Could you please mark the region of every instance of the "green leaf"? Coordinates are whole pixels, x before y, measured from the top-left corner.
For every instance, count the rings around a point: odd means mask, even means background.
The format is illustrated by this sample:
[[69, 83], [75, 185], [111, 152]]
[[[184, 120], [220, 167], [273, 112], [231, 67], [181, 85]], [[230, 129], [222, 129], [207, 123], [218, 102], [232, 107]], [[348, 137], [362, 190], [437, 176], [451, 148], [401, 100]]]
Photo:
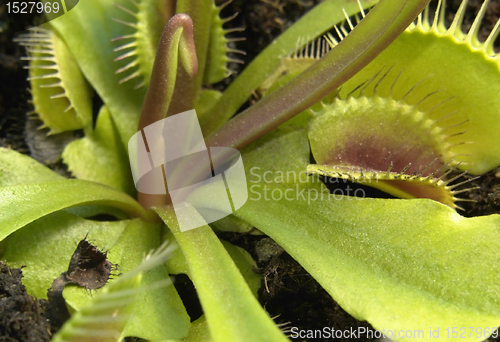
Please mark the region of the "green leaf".
[[180, 231], [174, 214], [170, 209], [155, 209], [173, 233], [182, 249], [189, 266], [191, 278], [196, 287], [206, 317], [213, 341], [260, 341], [264, 340], [281, 341], [286, 341], [286, 339], [252, 294], [248, 286], [232, 260], [217, 237], [209, 227], [205, 226], [184, 232]]
[[185, 342], [210, 342], [211, 340], [207, 322], [204, 314], [200, 318], [193, 322], [189, 331], [188, 337], [185, 340]]
[[[402, 32], [411, 24], [430, 0], [381, 0], [344, 40], [322, 58], [295, 78], [285, 85], [236, 116], [213, 134], [206, 141], [207, 146], [225, 146], [235, 148], [243, 148], [288, 120], [306, 110], [334, 91], [364, 67], [380, 53]], [[228, 88], [224, 95], [230, 92]], [[215, 154], [212, 159], [218, 159]]]
[[222, 93], [216, 90], [210, 89], [205, 89], [200, 92], [198, 102], [196, 106], [196, 109], [198, 117], [200, 118], [205, 114], [215, 105], [222, 95]]
[[64, 180], [64, 178], [47, 167], [41, 164], [32, 158], [13, 150], [0, 147], [0, 187], [4, 187], [16, 185], [57, 180]]
[[[169, 255], [170, 249], [164, 244], [154, 252], [150, 253], [138, 266], [112, 282], [107, 286], [96, 296], [91, 298], [81, 310], [75, 314], [71, 318], [56, 335], [54, 341], [76, 341], [80, 342], [84, 340], [95, 342], [115, 341], [120, 340], [120, 335], [127, 335], [127, 329], [134, 318], [140, 315], [142, 322], [139, 331], [134, 331], [134, 336], [142, 337], [146, 336], [160, 338], [179, 335], [186, 336], [189, 324], [189, 319], [185, 311], [179, 312], [171, 311], [171, 307], [164, 307], [161, 298], [165, 291], [158, 292], [154, 290], [165, 290], [165, 285], [168, 292], [172, 292], [173, 287], [168, 277], [147, 285], [142, 278], [149, 270], [160, 268]], [[154, 310], [149, 310], [146, 315], [142, 312], [138, 312], [138, 307], [144, 306], [145, 297], [139, 295], [147, 291], [152, 297], [154, 305], [161, 308], [160, 315], [155, 315]], [[158, 326], [170, 328], [176, 332], [157, 337], [149, 328], [158, 329]], [[163, 324], [151, 326], [151, 318], [161, 319]], [[180, 298], [176, 297], [178, 307], [183, 308]], [[183, 314], [187, 321], [181, 322], [179, 313]], [[170, 313], [170, 317], [164, 317], [166, 313]]]
[[[248, 186], [249, 196], [248, 201], [258, 201], [263, 198], [273, 198], [272, 187], [279, 185], [294, 187], [293, 189], [288, 190], [288, 194], [305, 189], [305, 191], [327, 191], [321, 182], [317, 177], [308, 176], [306, 172], [309, 161], [310, 149], [306, 131], [302, 128], [291, 125], [286, 125], [276, 129], [271, 133], [263, 137], [242, 150], [242, 154]], [[195, 203], [199, 203], [197, 192], [189, 199]]]
[[164, 239], [170, 241], [176, 247], [171, 256], [166, 262], [166, 266], [168, 273], [174, 275], [181, 274], [185, 274], [189, 276], [189, 268], [181, 249], [180, 249], [176, 240], [174, 236], [171, 232], [166, 226], [165, 228], [166, 232], [164, 235]]
[[[123, 336], [134, 336], [149, 340], [173, 339], [182, 338], [187, 335], [190, 324], [190, 320], [180, 298], [170, 280], [169, 275], [165, 267], [162, 265], [151, 270], [144, 272], [142, 277], [141, 286], [153, 286], [159, 282], [168, 282], [167, 287], [153, 288], [140, 294], [135, 305], [130, 318], [123, 332]], [[158, 248], [161, 240], [160, 236], [161, 226], [156, 223], [147, 223], [137, 219], [131, 221], [109, 253], [110, 260], [120, 266], [119, 272], [125, 273], [139, 266], [145, 254], [154, 249]], [[82, 288], [68, 287], [64, 290], [64, 296], [70, 306], [76, 310], [83, 308], [92, 299], [92, 295]], [[173, 255], [169, 251], [169, 258]], [[119, 280], [118, 276], [114, 281]]]
[[[138, 219], [109, 222], [102, 222], [86, 220], [62, 211], [44, 217], [11, 234], [5, 241], [5, 252], [1, 257], [13, 265], [19, 267], [23, 265], [23, 282], [30, 294], [40, 298], [47, 298], [46, 294], [52, 283], [61, 273], [67, 271], [71, 257], [79, 241], [85, 237], [101, 250], [106, 251], [108, 259], [115, 264], [119, 264], [119, 273], [125, 273], [138, 266], [146, 253], [158, 247], [160, 239], [160, 228], [158, 224], [147, 223]], [[165, 268], [161, 266], [143, 273], [141, 286], [149, 286], [161, 281], [170, 283], [167, 287], [156, 288], [140, 293], [124, 331], [125, 336], [133, 336], [149, 339], [181, 338], [187, 335], [190, 323], [189, 318], [181, 301], [170, 280]], [[93, 295], [83, 288], [75, 286], [67, 286], [64, 291], [64, 296], [69, 306], [74, 310], [79, 311], [91, 303]], [[120, 277], [114, 277], [110, 282], [120, 281]]]
[[134, 83], [136, 88], [148, 86], [158, 43], [165, 24], [174, 13], [175, 2], [171, 0], [140, 0], [142, 1], [125, 3], [125, 6], [118, 5], [117, 8], [126, 13], [126, 20], [121, 23], [126, 26], [127, 33], [121, 36], [113, 38], [113, 41], [117, 41], [119, 45], [113, 49], [117, 53], [115, 61], [121, 61], [120, 64], [116, 63], [116, 73], [121, 75], [120, 83], [131, 81]]
[[131, 278], [125, 279], [123, 278], [110, 284], [94, 297], [79, 311], [75, 313], [65, 322], [63, 326], [54, 336], [52, 341], [57, 342], [98, 342], [119, 341], [122, 332], [137, 299], [137, 295], [140, 291], [139, 285], [143, 275], [140, 273]]
[[91, 89], [79, 69], [71, 53], [62, 39], [56, 32], [37, 27], [30, 30], [15, 40], [26, 47], [28, 54], [30, 77], [32, 99], [34, 110], [44, 123], [43, 127], [49, 127], [49, 134], [84, 128], [85, 130], [92, 125]]
[[[473, 174], [482, 174], [500, 166], [500, 117], [500, 100], [496, 95], [500, 90], [500, 66], [498, 53], [493, 52], [492, 45], [498, 33], [494, 29], [487, 42], [478, 42], [477, 33], [481, 24], [481, 15], [478, 15], [477, 21], [468, 32], [463, 32], [461, 24], [463, 14], [456, 13], [454, 24], [446, 31], [445, 19], [452, 14], [443, 12], [431, 22], [425, 15], [418, 25], [412, 25], [364, 69], [343, 85], [341, 93], [347, 94], [384, 68], [392, 67], [391, 72], [378, 89], [396, 99], [403, 99], [412, 104], [418, 104], [419, 109], [430, 112], [427, 116], [436, 121], [436, 126], [441, 128], [447, 139], [445, 146], [451, 150], [442, 156], [443, 162], [464, 161], [458, 168], [469, 171]], [[398, 78], [397, 86], [391, 87], [392, 80]], [[378, 112], [383, 117], [387, 110]], [[460, 9], [465, 10], [466, 6], [465, 1]], [[379, 115], [374, 109], [373, 116]], [[485, 10], [488, 4], [484, 2]], [[418, 102], [423, 99], [427, 101]]]
[[106, 106], [103, 106], [100, 111], [98, 117], [95, 130], [85, 137], [74, 141], [67, 145], [62, 156], [64, 162], [73, 175], [80, 179], [92, 181], [104, 184], [133, 196], [136, 192], [133, 183], [128, 156], [121, 142], [119, 134]]
[[[256, 201], [248, 203], [237, 214], [269, 235], [308, 271], [332, 296], [345, 310], [360, 320], [366, 320], [377, 329], [406, 330], [423, 330], [428, 337], [429, 327], [444, 329], [450, 327], [496, 327], [500, 325], [500, 278], [496, 267], [500, 254], [500, 217], [496, 215], [487, 217], [463, 218], [450, 208], [429, 200], [395, 200], [339, 198], [329, 197], [310, 204], [308, 200], [300, 199], [293, 201]], [[485, 339], [473, 337], [465, 340], [478, 341]], [[443, 333], [441, 340], [452, 340]]]
[[227, 66], [227, 63], [233, 60], [228, 55], [229, 52], [237, 52], [238, 50], [229, 49], [229, 45], [232, 40], [225, 35], [231, 32], [229, 29], [224, 29], [223, 25], [229, 21], [231, 17], [228, 19], [221, 19], [221, 12], [226, 4], [216, 6], [213, 2], [212, 7], [212, 20], [210, 28], [210, 37], [205, 71], [204, 75], [203, 84], [212, 84], [220, 81], [229, 76], [231, 73]]
[[[197, 88], [193, 87], [192, 78], [197, 76], [198, 68], [197, 52], [194, 40], [194, 24], [191, 18], [186, 13], [178, 13], [169, 20], [162, 33], [158, 47], [149, 86], [142, 105], [139, 123], [139, 128], [142, 129], [147, 126], [170, 115], [175, 115], [181, 111], [193, 108], [193, 102], [196, 98]], [[186, 85], [186, 89], [177, 95], [175, 91], [183, 88]], [[185, 72], [178, 72], [178, 65], [182, 65], [183, 68], [179, 70]], [[171, 102], [174, 96], [175, 101]], [[186, 90], [190, 87], [190, 91]]]
[[306, 176], [305, 172], [309, 163], [309, 143], [306, 131], [303, 128], [291, 126], [285, 126], [276, 129], [271, 133], [263, 137], [242, 150], [242, 156], [248, 183], [266, 183], [270, 184], [275, 182], [282, 183], [294, 183], [299, 179], [300, 173], [304, 179], [312, 178]]
[[[253, 271], [254, 262], [249, 253], [240, 247], [234, 245], [226, 241], [222, 240], [221, 241], [227, 252], [231, 257], [246, 281], [248, 285], [257, 298], [257, 292], [261, 285], [261, 277]], [[169, 274], [185, 274], [190, 276], [189, 266], [180, 248], [178, 248], [173, 251], [171, 256], [167, 261], [166, 266]], [[165, 236], [167, 240], [171, 241], [178, 247], [178, 245], [172, 233], [169, 230]]]
[[[269, 136], [250, 145], [243, 153], [249, 188], [249, 200], [234, 215], [254, 226], [272, 238], [306, 269], [344, 309], [359, 320], [366, 320], [376, 328], [395, 331], [422, 330], [429, 339], [429, 328], [440, 328], [442, 340], [452, 340], [443, 333], [447, 327], [497, 327], [500, 323], [500, 277], [497, 266], [500, 255], [500, 216], [469, 218], [461, 217], [452, 209], [434, 201], [424, 199], [402, 200], [375, 199], [330, 195], [324, 186], [306, 179], [275, 177], [285, 170], [300, 172], [309, 154], [303, 131], [297, 130], [284, 133], [276, 130], [274, 139]], [[208, 185], [199, 189], [187, 199], [198, 208], [220, 209], [219, 203], [207, 195], [213, 192]], [[468, 338], [472, 341], [481, 341], [485, 338]]]
[[[210, 33], [212, 22], [212, 11], [213, 1], [185, 0], [183, 1], [175, 1], [177, 14], [182, 13], [189, 15], [193, 21], [194, 27], [193, 36], [195, 44], [196, 56], [198, 67], [196, 75], [189, 75], [183, 72], [178, 73], [175, 88], [174, 96], [175, 100], [170, 106], [168, 116], [173, 115], [195, 108], [202, 86], [203, 78], [207, 64], [207, 56], [209, 47]], [[183, 58], [181, 53], [180, 57]]]
[[[333, 195], [312, 188], [297, 191], [292, 186], [266, 185], [274, 197], [266, 197], [261, 187], [253, 187], [254, 194], [260, 191], [260, 198], [251, 198], [235, 215], [250, 223], [271, 237], [308, 271], [344, 309], [359, 320], [366, 320], [377, 329], [388, 331], [423, 330], [428, 338], [429, 328], [440, 328], [442, 333], [447, 327], [496, 327], [500, 325], [500, 277], [497, 266], [500, 255], [500, 215], [471, 218], [461, 217], [451, 208], [427, 199], [395, 200], [361, 198]], [[211, 189], [199, 190], [196, 194], [200, 201], [194, 205], [201, 206], [202, 199]], [[217, 209], [217, 201], [205, 202], [207, 208]], [[472, 337], [465, 340], [480, 341], [485, 339]], [[452, 340], [441, 334], [442, 341]]]
[[227, 252], [231, 257], [233, 261], [242, 275], [246, 281], [250, 289], [256, 298], [258, 298], [258, 291], [261, 286], [261, 279], [260, 275], [256, 274], [253, 270], [254, 261], [251, 256], [247, 251], [240, 247], [234, 245], [226, 241], [222, 240], [221, 241]]
[[66, 212], [62, 211], [41, 218], [27, 225], [23, 228], [11, 234], [5, 241], [5, 252], [1, 257], [12, 265], [20, 268], [23, 264], [23, 283], [27, 289], [28, 293], [39, 298], [47, 298], [47, 290], [52, 286], [52, 282], [63, 272], [67, 271], [70, 260], [79, 242], [88, 234], [88, 239], [102, 250], [112, 250], [109, 256], [111, 262], [117, 263], [113, 248], [126, 227], [130, 224], [130, 220], [110, 222], [102, 222], [86, 220]]
[[123, 220], [129, 218], [127, 214], [120, 210], [114, 207], [103, 205], [85, 205], [81, 206], [73, 207], [64, 209], [64, 211], [72, 214], [76, 215], [85, 219], [91, 219], [96, 216], [101, 215], [109, 215], [119, 220]]
[[[164, 265], [145, 273], [143, 278], [142, 285], [153, 284], [158, 281], [167, 279], [171, 284], [166, 287], [148, 291], [142, 294], [137, 303], [132, 316], [124, 332], [124, 336], [134, 336], [149, 340], [171, 339], [182, 338], [187, 335], [190, 325], [190, 319], [179, 296], [170, 280], [166, 267]], [[136, 225], [129, 227], [127, 231], [117, 245], [117, 254], [120, 253], [123, 261], [131, 259], [130, 249], [138, 249], [134, 256], [138, 262], [146, 250], [157, 248], [161, 240], [160, 235], [160, 227], [163, 225], [153, 224], [146, 225], [139, 220]]]
[[18, 185], [0, 188], [0, 240], [2, 240], [7, 236], [18, 229], [46, 215], [57, 211], [66, 208], [79, 205], [92, 204], [103, 204], [118, 208], [126, 212], [133, 217], [141, 217], [146, 219], [150, 218], [148, 213], [133, 199], [129, 196], [106, 186], [91, 182], [80, 180], [68, 179], [70, 180], [54, 181]]
[[127, 0], [86, 0], [80, 2], [75, 8], [66, 14], [52, 21], [51, 24], [61, 36], [74, 56], [78, 65], [87, 79], [91, 84], [108, 107], [120, 134], [123, 145], [127, 146], [129, 138], [137, 131], [140, 109], [145, 93], [145, 89], [133, 89], [131, 82], [118, 84], [122, 76], [114, 73], [118, 67], [114, 60], [116, 56], [111, 43], [112, 39], [121, 36], [127, 32], [126, 26], [112, 20], [112, 18], [128, 21], [128, 15], [114, 6], [113, 3], [126, 6]]
[[241, 234], [263, 235], [252, 226], [241, 220], [233, 216], [227, 216], [223, 218], [214, 222], [210, 223], [210, 225], [214, 230], [216, 232], [223, 232], [225, 231], [243, 233]]

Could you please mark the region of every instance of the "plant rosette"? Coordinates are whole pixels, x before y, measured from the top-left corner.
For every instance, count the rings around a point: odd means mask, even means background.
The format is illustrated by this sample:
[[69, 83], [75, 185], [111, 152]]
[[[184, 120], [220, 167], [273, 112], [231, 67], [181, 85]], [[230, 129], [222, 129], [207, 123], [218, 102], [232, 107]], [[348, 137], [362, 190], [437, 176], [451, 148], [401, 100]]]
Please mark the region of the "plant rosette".
[[[221, 9], [209, 1], [137, 1], [85, 0], [67, 14], [17, 39], [27, 46], [34, 110], [52, 134], [82, 128], [85, 136], [66, 145], [62, 158], [75, 179], [66, 179], [32, 159], [9, 149], [0, 149], [0, 234], [3, 259], [16, 266], [24, 265], [24, 282], [29, 293], [44, 298], [54, 279], [67, 270], [77, 243], [87, 236], [124, 275], [110, 280], [95, 299], [81, 287], [69, 286], [62, 292], [72, 315], [54, 339], [64, 341], [110, 341], [132, 336], [149, 340], [280, 341], [288, 338], [256, 299], [261, 278], [252, 272], [252, 259], [247, 252], [220, 239], [213, 230], [235, 231], [254, 227], [274, 240], [310, 273], [343, 309], [359, 320], [364, 320], [396, 340], [419, 340], [421, 335], [404, 336], [406, 331], [422, 331], [426, 339], [438, 328], [440, 341], [454, 340], [451, 328], [474, 327], [464, 340], [483, 341], [500, 325], [500, 277], [496, 269], [500, 252], [499, 215], [465, 218], [455, 211], [461, 190], [456, 190], [458, 179], [448, 178], [449, 170], [458, 169], [478, 176], [499, 166], [498, 105], [495, 95], [500, 84], [497, 56], [492, 47], [500, 27], [498, 23], [485, 43], [477, 41], [477, 30], [488, 5], [486, 1], [469, 32], [463, 33], [461, 25], [467, 1], [463, 3], [450, 28], [444, 25], [445, 6], [439, 1], [436, 18], [430, 23], [428, 9], [413, 23], [428, 1], [381, 0], [365, 17], [364, 10], [376, 1], [329, 0], [317, 5], [260, 53], [222, 93], [206, 87], [227, 77], [235, 38], [228, 38], [227, 19], [221, 19]], [[136, 193], [128, 158], [127, 143], [136, 132], [159, 120], [195, 108], [208, 147], [232, 147], [241, 151], [249, 193], [248, 202], [228, 218], [182, 233], [168, 197]], [[317, 175], [367, 182], [401, 199], [363, 198], [330, 194]], [[174, 274], [186, 274], [194, 283], [204, 316], [192, 322], [170, 278]], [[186, 199], [198, 208], [222, 210], [225, 203], [212, 195], [218, 183], [214, 182], [196, 190]], [[104, 101], [94, 125], [90, 108], [93, 90]], [[260, 95], [259, 101], [235, 117], [252, 92]], [[341, 39], [322, 41], [321, 35], [334, 28]], [[166, 240], [179, 247], [174, 252], [161, 244]], [[355, 16], [359, 22], [355, 27], [349, 18], [343, 26], [345, 16]], [[143, 256], [157, 247], [158, 251], [143, 260]], [[98, 221], [102, 214], [113, 220]]]

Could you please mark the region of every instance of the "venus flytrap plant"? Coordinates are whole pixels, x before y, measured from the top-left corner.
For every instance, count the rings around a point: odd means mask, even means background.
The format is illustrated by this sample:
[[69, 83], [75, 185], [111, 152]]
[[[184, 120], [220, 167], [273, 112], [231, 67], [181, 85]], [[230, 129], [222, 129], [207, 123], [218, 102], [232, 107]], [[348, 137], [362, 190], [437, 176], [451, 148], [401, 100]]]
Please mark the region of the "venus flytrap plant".
[[[498, 165], [498, 137], [491, 132], [498, 130], [498, 120], [489, 121], [498, 111], [497, 100], [491, 97], [497, 86], [499, 73], [498, 54], [493, 51], [493, 43], [498, 35], [499, 23], [484, 43], [479, 42], [477, 38], [479, 26], [487, 8], [489, 1], [484, 2], [469, 32], [463, 33], [461, 26], [467, 2], [463, 2], [450, 27], [446, 28], [444, 21], [445, 11], [444, 2], [439, 1], [434, 20], [429, 22], [428, 10], [413, 24], [385, 51], [366, 68], [343, 86], [333, 104], [318, 111], [310, 132], [313, 153], [318, 163], [332, 166], [360, 167], [385, 173], [391, 161], [395, 163], [392, 171], [399, 172], [410, 163], [414, 164], [405, 172], [410, 175], [437, 158], [434, 169], [444, 165], [461, 163], [459, 168], [477, 175], [490, 170]], [[385, 126], [381, 128], [385, 132], [370, 140], [370, 129], [354, 137], [356, 123], [375, 127], [376, 122], [383, 122], [387, 116], [399, 116], [399, 124], [397, 129]], [[387, 149], [377, 156], [365, 145], [380, 146], [379, 139], [387, 139]], [[411, 46], [418, 50], [426, 48], [426, 53], [418, 56], [409, 52], [404, 46]], [[343, 132], [339, 139], [338, 130], [346, 127], [345, 118], [349, 119], [349, 133]], [[357, 141], [362, 147], [346, 146], [350, 141]], [[457, 55], [463, 63], [452, 63]], [[372, 77], [384, 68], [383, 76]], [[405, 144], [405, 140], [413, 140], [414, 144]], [[362, 108], [375, 108], [370, 113]], [[332, 152], [332, 146], [336, 146], [336, 156]], [[381, 161], [378, 166], [368, 164]], [[413, 146], [413, 152], [404, 149]], [[345, 115], [335, 115], [334, 110]], [[464, 72], [470, 77], [462, 77]]]
[[175, 10], [173, 2], [165, 1], [156, 2], [152, 1], [142, 1], [138, 3], [130, 2], [134, 8], [130, 9], [116, 3], [115, 6], [131, 16], [134, 22], [113, 19], [126, 26], [133, 28], [135, 32], [116, 37], [111, 41], [126, 42], [113, 50], [119, 52], [119, 56], [115, 58], [115, 62], [127, 59], [127, 64], [116, 70], [115, 73], [125, 75], [120, 81], [120, 83], [128, 82], [137, 78], [143, 78], [134, 86], [137, 88], [147, 85], [151, 76], [152, 65], [158, 41], [164, 26], [170, 17], [174, 15]]
[[[176, 81], [178, 63], [179, 59], [189, 76], [193, 77], [197, 74], [198, 64], [193, 38], [193, 23], [190, 17], [184, 14], [178, 14], [171, 18], [165, 27], [159, 45], [157, 57], [155, 60], [151, 82], [152, 86], [148, 87], [142, 108], [138, 128], [141, 130], [149, 125], [166, 117], [171, 103]], [[160, 206], [165, 205], [169, 202], [160, 196], [144, 194], [139, 192], [138, 197], [139, 202], [146, 208], [154, 206]], [[149, 149], [153, 148], [148, 146]]]
[[[186, 273], [194, 283], [205, 315], [192, 325], [176, 291], [171, 287], [141, 294], [121, 334], [153, 340], [194, 338], [207, 333], [214, 341], [277, 341], [286, 339], [255, 298], [254, 278], [246, 252], [221, 242], [209, 225], [181, 233], [168, 198], [139, 195], [135, 202], [126, 148], [129, 137], [139, 130], [160, 119], [194, 107], [198, 110], [208, 146], [226, 146], [241, 149], [251, 194], [260, 196], [249, 200], [233, 217], [255, 227], [275, 240], [315, 278], [348, 313], [361, 320], [368, 320], [373, 327], [392, 331], [469, 326], [494, 328], [500, 325], [499, 279], [494, 267], [499, 257], [498, 215], [467, 219], [460, 216], [451, 208], [429, 199], [398, 200], [338, 198], [325, 194], [325, 187], [311, 176], [307, 182], [280, 178], [267, 183], [266, 174], [304, 173], [308, 169], [311, 150], [316, 160], [339, 172], [339, 167], [359, 168], [357, 154], [353, 165], [335, 165], [339, 151], [360, 141], [349, 132], [363, 131], [359, 121], [392, 126], [400, 121], [407, 130], [420, 123], [421, 140], [431, 153], [409, 155], [406, 164], [390, 158], [381, 161], [385, 173], [392, 162], [402, 179], [408, 162], [425, 169], [429, 157], [438, 158], [436, 167], [455, 163], [478, 174], [497, 166], [495, 133], [487, 127], [493, 122], [474, 109], [476, 99], [468, 98], [466, 113], [455, 114], [445, 101], [451, 96], [462, 98], [458, 83], [441, 85], [431, 77], [432, 87], [423, 89], [415, 86], [429, 74], [436, 73], [437, 60], [411, 73], [415, 62], [411, 62], [411, 34], [419, 37], [418, 46], [440, 48], [444, 39], [445, 49], [462, 49], [464, 37], [478, 45], [473, 34], [441, 37], [428, 32], [443, 31], [442, 14], [432, 25], [420, 18], [416, 30], [411, 21], [425, 8], [427, 1], [382, 0], [337, 46], [284, 85], [267, 94], [243, 113], [229, 120], [253, 90], [272, 81], [282, 58], [296, 52], [298, 41], [314, 40], [345, 17], [337, 6], [344, 6], [348, 16], [361, 10], [349, 1], [326, 1], [317, 6], [261, 53], [223, 93], [203, 90], [202, 85], [219, 79], [227, 73], [222, 51], [228, 51], [220, 10], [210, 2], [185, 1], [173, 3], [142, 1], [131, 11], [129, 2], [87, 0], [67, 14], [51, 23], [88, 81], [104, 102], [94, 128], [87, 124], [84, 137], [67, 146], [62, 157], [77, 179], [64, 179], [29, 158], [8, 150], [1, 150], [1, 197], [0, 236], [6, 247], [2, 257], [15, 264], [26, 264], [25, 277], [29, 291], [41, 297], [68, 263], [61, 256], [70, 257], [76, 241], [88, 233], [109, 251], [110, 260], [126, 271], [139, 265], [143, 253], [159, 246], [165, 235], [176, 240], [181, 249], [164, 267], [143, 273], [143, 283], [150, 284], [176, 273]], [[214, 183], [190, 193], [189, 202], [208, 209], [223, 209], [223, 202], [212, 197]], [[457, 126], [466, 114], [471, 119], [469, 140], [478, 145], [470, 151], [453, 146], [463, 130]], [[69, 306], [77, 310], [89, 303], [88, 295], [71, 286], [63, 292]], [[414, 140], [400, 146], [389, 128], [375, 136], [383, 147], [394, 147], [396, 151], [412, 149]], [[161, 13], [183, 13], [172, 17], [158, 39], [158, 30], [165, 17], [154, 15], [155, 6], [165, 9]], [[91, 218], [103, 213], [117, 217], [117, 221], [94, 222]], [[476, 89], [484, 88], [483, 78], [500, 85], [498, 77], [478, 76]], [[401, 197], [422, 197], [430, 191], [417, 181], [417, 195]], [[368, 117], [367, 105], [387, 112]], [[492, 153], [475, 154], [487, 144], [495, 145]], [[160, 41], [153, 68], [151, 46]], [[436, 92], [443, 90], [447, 95], [426, 103]], [[308, 119], [282, 124], [301, 113]], [[494, 32], [483, 50], [490, 55]], [[494, 68], [485, 56], [477, 65]], [[135, 76], [148, 87], [136, 89]], [[311, 173], [319, 173], [323, 166], [309, 166]], [[453, 207], [453, 200], [431, 197]], [[231, 230], [227, 219], [218, 225]], [[452, 32], [456, 32], [461, 19], [455, 20]], [[374, 156], [363, 161], [370, 164], [379, 157]], [[130, 38], [128, 45], [112, 46]], [[397, 64], [406, 58], [410, 61], [407, 66]], [[265, 200], [268, 193], [282, 196]], [[213, 154], [212, 162], [225, 156]], [[41, 268], [49, 270], [43, 275], [36, 273]], [[482, 341], [485, 335], [468, 338]], [[461, 63], [453, 72], [460, 75]], [[88, 105], [89, 98], [77, 97]], [[326, 97], [332, 102], [318, 103]], [[314, 105], [315, 115], [307, 111]], [[464, 160], [460, 154], [471, 152]], [[76, 314], [73, 323], [83, 317]], [[373, 3], [361, 2], [365, 8]], [[483, 137], [476, 129], [487, 132]]]
[[[407, 104], [406, 99], [417, 86], [412, 87], [401, 99], [395, 100], [392, 93], [397, 79], [391, 84], [388, 93], [382, 96], [379, 87], [391, 70], [387, 70], [380, 78], [376, 76], [355, 89], [360, 91], [359, 96], [348, 94], [346, 98], [337, 97], [331, 105], [322, 105], [321, 109], [313, 113], [314, 118], [309, 128], [311, 146], [317, 165], [308, 165], [308, 173], [342, 178], [369, 185], [401, 198], [430, 198], [454, 208], [461, 208], [454, 203], [458, 200], [454, 195], [468, 190], [453, 191], [453, 189], [473, 179], [449, 186], [450, 183], [462, 177], [463, 173], [451, 179], [445, 177], [463, 162], [456, 162], [454, 154], [450, 150], [449, 135], [446, 128], [441, 128], [436, 121], [429, 118], [430, 113], [438, 111], [443, 103], [438, 103], [428, 111], [419, 111], [418, 106], [430, 96], [426, 96], [413, 104]], [[336, 133], [325, 131], [324, 127], [336, 127]], [[386, 120], [398, 123], [394, 125], [383, 125]], [[360, 130], [359, 126], [366, 126], [368, 129]], [[444, 117], [452, 114], [445, 111]]]
[[[37, 111], [30, 114], [37, 114], [44, 123], [43, 128], [48, 126], [50, 135], [70, 130], [86, 128], [93, 123], [90, 102], [90, 90], [71, 53], [56, 32], [41, 28], [32, 28], [29, 33], [21, 36], [16, 40], [22, 45], [26, 46], [29, 56], [23, 59], [29, 60], [30, 76], [33, 104]], [[52, 112], [63, 113], [63, 115], [53, 115]]]

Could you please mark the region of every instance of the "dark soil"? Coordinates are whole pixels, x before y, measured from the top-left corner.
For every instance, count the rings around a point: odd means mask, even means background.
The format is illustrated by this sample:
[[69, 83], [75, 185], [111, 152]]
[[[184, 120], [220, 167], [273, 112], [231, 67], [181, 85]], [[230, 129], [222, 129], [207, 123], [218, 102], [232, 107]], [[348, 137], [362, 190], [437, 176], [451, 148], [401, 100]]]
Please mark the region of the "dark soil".
[[[301, 266], [269, 238], [247, 234], [221, 233], [221, 237], [247, 250], [256, 261], [256, 272], [262, 276], [262, 286], [259, 293], [259, 299], [276, 322], [283, 325], [285, 331], [292, 326], [298, 326], [303, 329], [320, 329], [327, 327], [343, 330], [360, 327], [372, 328], [365, 322], [359, 322], [344, 311]], [[32, 23], [36, 18], [26, 18], [25, 22], [8, 22], [3, 6], [0, 6], [0, 90], [0, 146], [12, 148], [20, 152], [37, 157], [37, 151], [29, 140], [32, 124], [27, 125], [25, 113], [30, 111], [28, 85], [26, 81], [27, 73], [19, 59], [23, 54], [22, 48], [12, 42], [13, 35]], [[239, 42], [234, 46], [247, 52], [246, 56], [236, 56], [248, 63], [266, 46], [298, 18], [320, 0], [234, 0], [223, 12], [223, 16], [228, 16], [237, 11], [241, 14], [226, 26], [246, 28], [245, 32], [233, 35], [247, 38], [246, 42]], [[28, 296], [21, 282], [21, 269], [10, 270], [0, 262], [0, 341], [48, 341], [55, 330], [44, 317], [43, 303]], [[462, 198], [473, 198], [476, 202], [466, 202], [461, 204], [468, 216], [486, 215], [500, 212], [500, 172], [494, 171], [470, 183], [480, 188], [461, 195]], [[177, 277], [176, 285], [193, 320], [201, 314], [201, 308], [194, 295], [194, 288], [188, 277]], [[495, 24], [500, 14], [500, 2], [492, 1], [480, 31], [480, 39], [484, 40]], [[483, 0], [471, 0], [464, 22], [464, 29], [470, 26]], [[461, 0], [447, 0], [447, 8], [456, 13]], [[229, 77], [216, 87], [225, 88], [234, 77]], [[46, 163], [54, 168], [61, 167], [60, 162], [52, 160]], [[230, 67], [237, 72], [245, 66], [235, 64]], [[355, 341], [368, 341], [367, 337], [359, 337]]]
[[0, 146], [10, 147], [24, 153], [28, 153], [28, 148], [24, 138], [24, 128], [26, 120], [26, 113], [31, 109], [27, 101], [30, 97], [26, 80], [27, 72], [23, 67], [24, 62], [19, 59], [24, 55], [23, 49], [11, 41], [14, 37], [14, 32], [18, 32], [22, 30], [33, 22], [34, 17], [25, 17], [25, 21], [10, 22], [7, 17], [4, 6], [0, 4], [0, 78], [3, 82], [0, 82]]
[[7, 265], [0, 261], [0, 342], [15, 342], [19, 341], [34, 342], [38, 342], [49, 341], [51, 337], [50, 328], [50, 324], [45, 317], [43, 306], [41, 301], [36, 300], [26, 293], [26, 289], [22, 283], [22, 273], [21, 269], [10, 269]]

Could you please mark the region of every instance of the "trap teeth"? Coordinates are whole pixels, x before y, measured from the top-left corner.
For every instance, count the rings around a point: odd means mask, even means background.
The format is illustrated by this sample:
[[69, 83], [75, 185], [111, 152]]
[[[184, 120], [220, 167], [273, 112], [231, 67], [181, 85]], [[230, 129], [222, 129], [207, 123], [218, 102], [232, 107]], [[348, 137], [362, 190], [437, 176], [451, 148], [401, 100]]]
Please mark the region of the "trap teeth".
[[[455, 203], [458, 201], [469, 201], [465, 199], [456, 198], [455, 195], [472, 190], [472, 188], [456, 191], [452, 190], [457, 186], [463, 185], [475, 179], [470, 179], [455, 185], [448, 186], [449, 181], [444, 181], [443, 178], [435, 178], [431, 176], [423, 177], [412, 174], [405, 174], [404, 171], [398, 172], [390, 172], [392, 165], [384, 172], [363, 169], [344, 166], [316, 165], [312, 164], [307, 167], [307, 173], [328, 177], [344, 179], [356, 183], [369, 186], [387, 193], [394, 196], [405, 199], [426, 198], [438, 201], [455, 209], [462, 209]], [[465, 175], [465, 172], [451, 180], [455, 180]], [[410, 168], [409, 164], [402, 170]]]
[[73, 283], [90, 290], [95, 290], [104, 286], [108, 281], [113, 271], [118, 270], [118, 265], [111, 263], [107, 258], [107, 253], [101, 251], [95, 246], [90, 243], [86, 238], [80, 241], [76, 249], [71, 258], [69, 266], [65, 276], [68, 282]]

